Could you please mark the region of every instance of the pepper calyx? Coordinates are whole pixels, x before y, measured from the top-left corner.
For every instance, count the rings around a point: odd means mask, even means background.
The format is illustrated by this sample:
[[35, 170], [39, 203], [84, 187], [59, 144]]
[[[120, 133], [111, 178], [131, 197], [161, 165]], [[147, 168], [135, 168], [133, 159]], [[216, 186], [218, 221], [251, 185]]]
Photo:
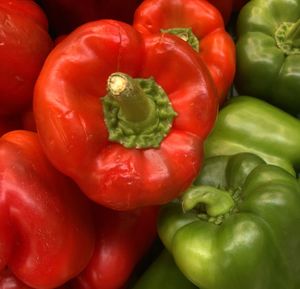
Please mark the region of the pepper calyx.
[[113, 142], [117, 142], [128, 148], [135, 148], [139, 149], [148, 148], [157, 148], [170, 131], [174, 118], [177, 114], [173, 109], [170, 101], [164, 90], [155, 81], [152, 77], [147, 79], [135, 78], [131, 78], [128, 74], [117, 72], [110, 75], [107, 82], [107, 95], [102, 98], [105, 123], [107, 127], [109, 135], [109, 140]]
[[300, 19], [294, 23], [292, 22], [285, 22], [281, 23], [275, 32], [274, 37], [275, 37], [276, 45], [287, 55], [300, 54]]
[[185, 41], [197, 52], [199, 52], [200, 47], [199, 49], [200, 43], [199, 45], [199, 40], [193, 32], [191, 28], [171, 28], [167, 29], [161, 29], [161, 32], [164, 33], [168, 33], [174, 35], [175, 35]]

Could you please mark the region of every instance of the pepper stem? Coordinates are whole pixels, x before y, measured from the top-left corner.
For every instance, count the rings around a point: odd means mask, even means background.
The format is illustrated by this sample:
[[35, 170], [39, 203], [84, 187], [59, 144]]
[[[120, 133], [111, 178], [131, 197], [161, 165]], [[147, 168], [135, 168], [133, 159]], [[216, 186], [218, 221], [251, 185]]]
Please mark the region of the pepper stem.
[[205, 204], [207, 214], [212, 217], [216, 217], [230, 212], [230, 211], [235, 205], [234, 201], [231, 195], [227, 192], [223, 190], [218, 189], [211, 186], [196, 186], [192, 187], [185, 192], [182, 198], [182, 203], [183, 211], [187, 211], [191, 210], [200, 204]]
[[[108, 79], [107, 89], [109, 95], [115, 99], [118, 103], [120, 107], [120, 113], [122, 116], [123, 121], [132, 122], [141, 122], [145, 125], [150, 125], [157, 122], [157, 116], [154, 102], [148, 97], [147, 97], [137, 81], [136, 81], [128, 75], [120, 72], [117, 72], [110, 75]], [[147, 121], [145, 124], [145, 119]]]
[[171, 28], [167, 29], [161, 29], [162, 34], [163, 33], [167, 33], [175, 35], [185, 41], [197, 52], [199, 52], [199, 47], [200, 45], [199, 40], [193, 32], [191, 28]]
[[288, 22], [282, 22], [276, 30], [274, 36], [277, 46], [287, 55], [300, 54], [300, 19], [295, 22], [296, 23]]
[[287, 41], [291, 42], [292, 47], [300, 47], [300, 18], [298, 21], [293, 24], [292, 25], [289, 29], [286, 36]]
[[171, 129], [173, 120], [176, 114], [168, 97], [162, 87], [160, 87], [152, 77], [146, 79], [140, 78], [132, 78], [128, 75], [117, 71], [109, 76], [107, 82], [107, 94], [101, 98], [103, 105], [104, 119], [109, 135], [109, 141], [117, 142], [128, 148], [154, 148], [158, 147], [162, 141], [167, 135]]

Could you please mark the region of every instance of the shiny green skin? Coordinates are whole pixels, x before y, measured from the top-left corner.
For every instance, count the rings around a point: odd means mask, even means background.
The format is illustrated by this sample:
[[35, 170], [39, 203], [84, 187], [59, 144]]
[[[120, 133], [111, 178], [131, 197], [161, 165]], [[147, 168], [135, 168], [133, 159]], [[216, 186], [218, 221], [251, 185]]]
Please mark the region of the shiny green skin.
[[[165, 246], [172, 254], [176, 263], [185, 276], [200, 288], [211, 289], [300, 289], [300, 187], [296, 178], [285, 170], [279, 167], [267, 164], [259, 157], [249, 153], [242, 153], [231, 156], [218, 156], [206, 159], [200, 174], [191, 190], [207, 186], [211, 188], [218, 188], [238, 197], [235, 201], [235, 206], [223, 216], [210, 217], [209, 221], [203, 218], [211, 208], [222, 205], [221, 199], [209, 205], [207, 201], [198, 203], [197, 198], [191, 198], [188, 191], [184, 193], [181, 202], [175, 201], [162, 207], [159, 217], [158, 226], [158, 233]], [[187, 208], [186, 202], [192, 202], [193, 206], [184, 212], [182, 208]], [[215, 219], [223, 217], [222, 222], [218, 224]]]
[[[239, 94], [249, 95], [263, 99], [295, 115], [300, 115], [300, 52], [288, 53], [278, 46], [275, 37], [275, 32], [283, 22], [287, 22], [294, 23], [300, 19], [300, 0], [251, 0], [241, 9], [236, 23], [237, 39], [236, 51], [237, 61], [235, 85]], [[299, 31], [292, 37], [293, 44], [296, 48], [300, 47], [300, 35]]]
[[150, 266], [138, 280], [132, 289], [198, 289], [195, 285], [188, 280], [186, 278], [178, 268], [174, 262], [172, 255], [166, 250], [164, 249], [158, 257]]
[[205, 156], [210, 157], [220, 155], [229, 155], [241, 152], [250, 152], [259, 155], [268, 163], [280, 166], [294, 174], [294, 170], [300, 170], [300, 120], [278, 108], [262, 100], [253, 97], [239, 96], [230, 100], [220, 111], [213, 129], [211, 133], [205, 141]]

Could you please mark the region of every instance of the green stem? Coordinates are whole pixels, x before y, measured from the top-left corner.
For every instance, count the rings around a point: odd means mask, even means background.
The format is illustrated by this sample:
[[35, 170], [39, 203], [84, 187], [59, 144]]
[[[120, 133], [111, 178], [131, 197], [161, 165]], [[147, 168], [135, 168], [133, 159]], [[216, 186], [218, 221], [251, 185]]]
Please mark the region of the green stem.
[[286, 40], [292, 43], [292, 47], [300, 47], [300, 19], [292, 25], [288, 31], [286, 36]]
[[157, 123], [157, 115], [155, 105], [153, 101], [148, 97], [146, 95], [142, 89], [137, 81], [128, 75], [124, 73], [116, 72], [109, 76], [107, 85], [108, 95], [117, 101], [120, 107], [120, 114], [123, 121], [136, 123], [137, 122], [141, 123], [143, 127], [144, 126], [150, 126], [153, 124]]
[[289, 22], [282, 22], [276, 30], [274, 35], [277, 46], [281, 49], [284, 54], [289, 55], [300, 54], [300, 19], [296, 21], [298, 22], [293, 23]]
[[191, 188], [185, 192], [182, 198], [182, 207], [185, 212], [193, 209], [199, 204], [205, 204], [206, 208], [206, 212], [209, 216], [214, 217], [225, 214], [230, 212], [234, 205], [234, 201], [231, 195], [227, 192], [223, 190], [218, 189], [211, 186], [196, 186]]
[[162, 87], [160, 87], [152, 77], [146, 79], [140, 78], [131, 78], [128, 74], [117, 72], [110, 75], [107, 82], [107, 95], [100, 97], [103, 105], [104, 119], [108, 132], [110, 141], [117, 142], [128, 148], [157, 148], [169, 132], [172, 127], [172, 123], [176, 114], [168, 97]]

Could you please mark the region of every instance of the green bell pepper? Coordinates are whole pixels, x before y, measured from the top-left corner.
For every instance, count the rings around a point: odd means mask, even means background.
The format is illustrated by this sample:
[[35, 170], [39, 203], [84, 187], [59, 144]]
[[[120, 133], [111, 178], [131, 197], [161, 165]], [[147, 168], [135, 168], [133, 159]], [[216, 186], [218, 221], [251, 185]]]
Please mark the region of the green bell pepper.
[[230, 156], [217, 156], [205, 160], [203, 167], [193, 186], [183, 194], [181, 201], [174, 201], [163, 206], [158, 219], [158, 233], [165, 246], [172, 254], [176, 263], [185, 276], [200, 288], [213, 289], [295, 289], [300, 288], [300, 187], [297, 179], [285, 170], [279, 167], [267, 164], [259, 157], [250, 153], [242, 153]]
[[262, 100], [253, 97], [239, 96], [230, 100], [220, 111], [213, 129], [211, 133], [205, 142], [205, 156], [210, 157], [220, 155], [229, 155], [241, 152], [250, 152], [259, 155], [268, 163], [280, 166], [284, 168], [293, 174], [300, 168], [300, 120], [278, 108]]
[[236, 77], [235, 84], [239, 94], [248, 95], [264, 99], [273, 104], [293, 114], [300, 115], [300, 1], [294, 0], [251, 0], [241, 9], [236, 23], [237, 41], [236, 52], [237, 60]]
[[163, 250], [158, 257], [143, 274], [134, 285], [133, 289], [197, 289], [197, 287], [186, 278], [176, 265], [171, 254], [167, 250]]

